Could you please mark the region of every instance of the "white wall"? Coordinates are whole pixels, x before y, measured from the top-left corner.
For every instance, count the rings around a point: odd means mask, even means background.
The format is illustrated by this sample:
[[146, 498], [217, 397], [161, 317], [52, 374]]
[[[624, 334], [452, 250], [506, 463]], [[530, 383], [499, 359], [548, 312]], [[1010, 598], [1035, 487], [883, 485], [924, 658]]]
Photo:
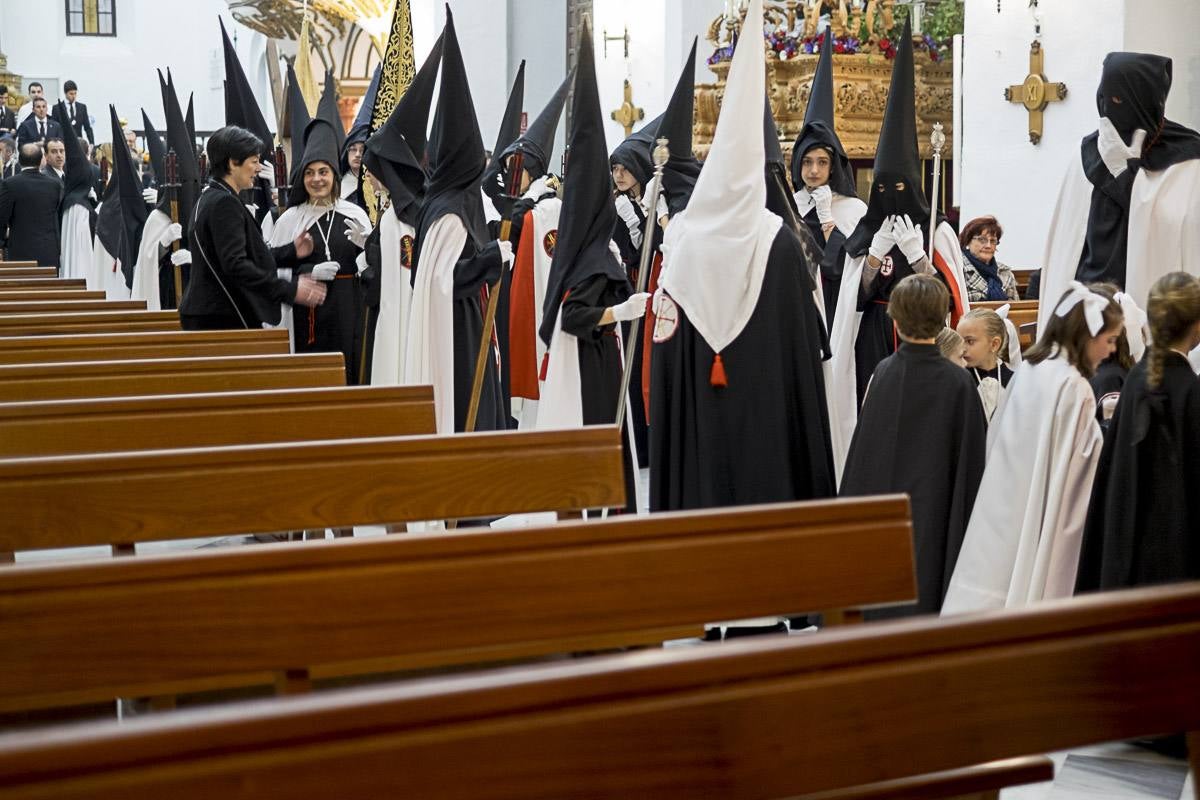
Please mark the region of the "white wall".
[[194, 92], [197, 129], [210, 131], [224, 125], [222, 82], [224, 73], [218, 15], [222, 16], [231, 35], [237, 30], [237, 49], [269, 122], [274, 119], [265, 62], [265, 37], [234, 22], [223, 0], [190, 0], [186, 3], [157, 0], [122, 0], [117, 5], [117, 37], [66, 37], [63, 3], [47, 1], [33, 3], [2, 0], [0, 4], [0, 48], [7, 56], [10, 70], [23, 76], [24, 82], [37, 78], [72, 79], [80, 86], [79, 99], [88, 105], [97, 139], [104, 143], [112, 139], [107, 106], [112, 103], [133, 128], [142, 128], [140, 108], [144, 108], [156, 127], [165, 127], [156, 68], [171, 67], [182, 104], [186, 104], [188, 91]]
[[1125, 50], [1137, 52], [1149, 52], [1173, 58], [1173, 84], [1167, 107], [1168, 118], [1194, 129], [1200, 129], [1200, 43], [1196, 40], [1200, 30], [1200, 3], [1195, 0], [1138, 0], [1135, 13], [1127, 14], [1125, 22]]
[[[565, 77], [567, 68], [566, 49], [567, 8], [564, 0], [508, 0], [510, 26], [507, 37], [508, 57], [505, 74], [504, 102], [521, 60], [526, 59], [524, 105], [530, 124], [544, 107]], [[565, 143], [567, 111], [565, 107], [557, 130], [554, 149], [549, 158], [548, 166], [555, 173], [560, 172], [561, 156]], [[503, 108], [501, 104], [499, 112], [491, 125], [483, 128], [485, 144], [490, 148], [494, 144]]]

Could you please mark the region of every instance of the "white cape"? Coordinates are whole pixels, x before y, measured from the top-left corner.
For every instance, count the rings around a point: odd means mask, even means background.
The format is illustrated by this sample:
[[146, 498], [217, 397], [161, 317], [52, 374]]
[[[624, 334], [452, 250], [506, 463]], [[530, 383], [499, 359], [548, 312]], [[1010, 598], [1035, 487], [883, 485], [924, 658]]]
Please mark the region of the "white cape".
[[583, 427], [581, 379], [579, 369], [578, 338], [562, 330], [562, 310], [560, 306], [549, 350], [546, 377], [540, 386], [540, 398], [536, 423], [537, 430], [547, 430], [577, 428]]
[[1096, 421], [1094, 395], [1088, 381], [1062, 356], [1034, 364], [1023, 361], [1010, 383], [1006, 396], [990, 426], [988, 459], [955, 569], [943, 605], [942, 614], [1027, 605], [1041, 600], [1072, 596], [1092, 483], [1104, 440]]
[[61, 277], [71, 279], [85, 279], [89, 277], [94, 256], [93, 240], [90, 228], [90, 209], [78, 203], [71, 206], [63, 216], [61, 231]]
[[[1200, 277], [1200, 158], [1179, 163], [1159, 172], [1140, 170], [1135, 177], [1131, 193], [1125, 290], [1142, 309], [1146, 307], [1150, 286], [1167, 272], [1182, 270]], [[1081, 155], [1075, 155], [1068, 167], [1050, 224], [1040, 283], [1039, 332], [1044, 329], [1055, 304], [1075, 277], [1084, 245], [1093, 187], [1084, 174]]]
[[412, 291], [412, 303], [408, 326], [402, 383], [406, 385], [432, 385], [434, 390], [436, 425], [437, 433], [444, 435], [454, 433], [455, 423], [453, 294], [454, 290], [454, 271], [467, 239], [467, 231], [460, 218], [453, 214], [445, 214], [434, 223], [420, 244], [419, 265]]
[[[533, 226], [533, 290], [535, 365], [541, 366], [548, 349], [538, 334], [542, 323], [544, 302], [552, 258], [552, 254], [546, 252], [544, 244], [546, 235], [557, 231], [562, 203], [558, 197], [551, 197], [537, 203], [531, 211]], [[541, 400], [513, 397], [512, 402], [514, 415], [518, 420], [518, 429], [527, 430], [541, 427], [537, 424], [538, 410]]]
[[87, 290], [105, 290], [107, 300], [119, 300], [130, 299], [130, 290], [125, 284], [125, 280], [120, 261], [107, 252], [99, 236], [94, 239], [91, 263], [87, 279]]
[[146, 301], [148, 310], [161, 310], [161, 301], [159, 287], [159, 263], [163, 249], [159, 244], [159, 240], [171, 223], [170, 217], [158, 209], [154, 209], [145, 222], [137, 261], [135, 265], [131, 293], [131, 299]]
[[379, 225], [381, 261], [378, 279], [380, 283], [380, 303], [376, 324], [371, 366], [371, 384], [377, 386], [400, 385], [403, 374], [403, 359], [406, 349], [406, 340], [413, 293], [410, 280], [411, 271], [403, 265], [403, 238], [415, 239], [415, 228], [399, 219], [391, 209], [382, 211]]
[[[847, 255], [830, 340], [832, 358], [824, 363], [826, 390], [835, 472], [840, 483], [845, 461], [857, 422], [857, 399], [855, 345], [862, 316], [857, 307], [863, 267], [867, 255], [856, 258]], [[958, 237], [947, 223], [942, 222], [935, 232], [935, 249], [953, 273], [965, 311], [968, 307], [962, 255]]]
[[[847, 239], [853, 233], [862, 217], [866, 214], [867, 206], [863, 201], [856, 196], [852, 197], [833, 193], [831, 209], [835, 226]], [[811, 196], [806, 187], [794, 193], [795, 199], [801, 218], [808, 214], [814, 204]]]

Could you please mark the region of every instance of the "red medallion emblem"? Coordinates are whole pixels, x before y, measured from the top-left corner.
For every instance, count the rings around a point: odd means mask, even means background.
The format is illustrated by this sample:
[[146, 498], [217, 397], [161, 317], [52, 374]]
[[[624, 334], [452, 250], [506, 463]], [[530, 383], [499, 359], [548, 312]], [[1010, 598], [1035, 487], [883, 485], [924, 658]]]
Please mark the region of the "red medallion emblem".
[[677, 330], [679, 322], [679, 312], [676, 303], [660, 288], [655, 295], [653, 303], [653, 309], [655, 316], [655, 322], [653, 332], [653, 343], [662, 343], [673, 337]]
[[406, 235], [401, 238], [400, 245], [401, 265], [407, 269], [411, 269], [413, 264], [414, 248], [414, 239], [411, 235]]
[[544, 249], [547, 255], [552, 258], [554, 253], [557, 239], [557, 230], [553, 230], [544, 236], [543, 245]]

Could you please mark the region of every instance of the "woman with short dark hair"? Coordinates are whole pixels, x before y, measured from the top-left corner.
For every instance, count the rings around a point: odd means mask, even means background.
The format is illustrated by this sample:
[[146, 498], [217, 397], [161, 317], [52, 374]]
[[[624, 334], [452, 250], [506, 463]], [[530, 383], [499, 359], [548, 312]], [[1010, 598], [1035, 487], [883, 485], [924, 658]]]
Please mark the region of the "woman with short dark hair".
[[272, 249], [267, 246], [252, 216], [237, 194], [252, 187], [259, 168], [263, 144], [254, 134], [235, 125], [219, 129], [206, 143], [210, 177], [195, 207], [190, 236], [193, 267], [180, 307], [181, 327], [190, 330], [257, 328], [281, 322], [281, 303], [318, 307], [325, 298], [325, 286], [305, 275], [293, 282], [277, 277], [277, 267], [293, 267], [313, 252], [313, 239], [306, 231], [286, 245]]
[[1015, 276], [1010, 268], [995, 259], [995, 254], [1004, 231], [994, 216], [985, 216], [971, 220], [963, 229], [960, 235], [960, 241], [965, 259], [964, 270], [969, 302], [1020, 300]]

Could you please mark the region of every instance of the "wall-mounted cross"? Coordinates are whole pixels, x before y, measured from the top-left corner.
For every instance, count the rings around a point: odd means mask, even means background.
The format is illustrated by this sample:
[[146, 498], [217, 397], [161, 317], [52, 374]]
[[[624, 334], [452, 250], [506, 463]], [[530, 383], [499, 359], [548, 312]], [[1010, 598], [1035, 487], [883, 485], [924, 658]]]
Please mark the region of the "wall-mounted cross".
[[1029, 139], [1035, 146], [1039, 143], [1043, 133], [1043, 112], [1049, 103], [1064, 100], [1069, 92], [1065, 83], [1050, 83], [1044, 74], [1044, 52], [1039, 41], [1035, 40], [1031, 45], [1030, 56], [1030, 71], [1023, 83], [1006, 88], [1004, 95], [1007, 101], [1024, 105], [1029, 115]]
[[644, 118], [644, 109], [633, 105], [632, 86], [627, 78], [624, 82], [624, 97], [622, 105], [617, 109], [611, 112], [611, 118], [624, 128], [626, 137], [632, 134], [633, 125]]

